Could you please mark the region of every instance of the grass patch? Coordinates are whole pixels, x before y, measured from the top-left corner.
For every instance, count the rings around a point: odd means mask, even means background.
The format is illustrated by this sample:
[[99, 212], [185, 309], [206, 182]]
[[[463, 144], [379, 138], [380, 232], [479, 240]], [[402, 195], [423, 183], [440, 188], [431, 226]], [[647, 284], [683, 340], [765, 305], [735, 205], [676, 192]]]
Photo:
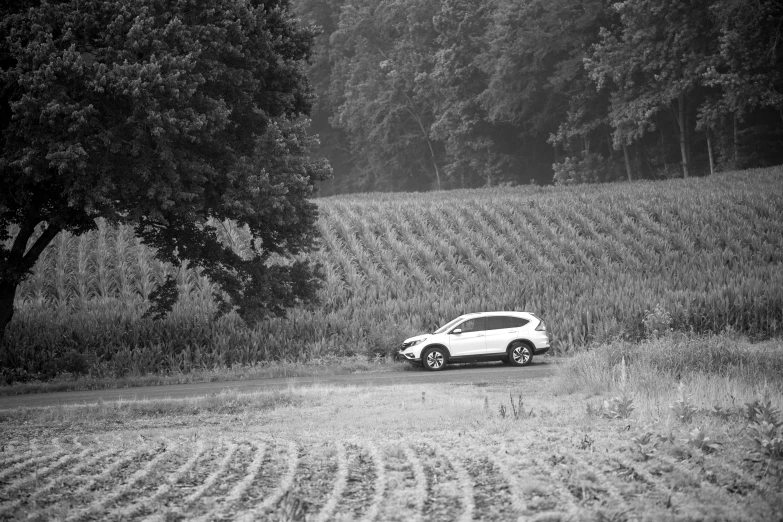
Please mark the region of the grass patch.
[[372, 359], [363, 356], [347, 357], [334, 356], [316, 359], [305, 362], [276, 361], [259, 363], [252, 366], [238, 365], [228, 368], [221, 368], [209, 370], [196, 370], [186, 373], [178, 372], [167, 374], [149, 374], [137, 376], [111, 377], [99, 377], [64, 373], [50, 380], [34, 380], [29, 382], [0, 385], [0, 396], [68, 391], [127, 388], [148, 386], [210, 382], [240, 381], [244, 380], [331, 375], [341, 375], [357, 373], [372, 373], [410, 370], [410, 364], [379, 357]]
[[240, 414], [247, 415], [283, 407], [290, 408], [300, 408], [306, 399], [304, 394], [291, 390], [265, 392], [241, 393], [231, 390], [227, 390], [217, 393], [200, 397], [180, 399], [134, 400], [102, 401], [94, 404], [33, 408], [22, 408], [0, 411], [0, 423], [49, 425], [54, 424], [74, 428], [88, 426], [103, 426], [153, 418], [168, 419], [183, 416], [235, 416]]
[[754, 343], [739, 335], [729, 334], [694, 337], [682, 334], [674, 334], [640, 343], [616, 342], [584, 351], [564, 360], [552, 383], [553, 393], [564, 394], [581, 392], [593, 395], [616, 391], [623, 382], [635, 394], [654, 397], [669, 393], [681, 382], [697, 387], [699, 392], [707, 392], [710, 397], [719, 389], [741, 393], [742, 397], [755, 396], [767, 389], [780, 394], [783, 390], [783, 341], [775, 339]]
[[754, 344], [735, 334], [697, 337], [670, 335], [637, 344], [617, 343], [601, 346], [569, 358], [560, 366], [548, 385], [554, 394], [570, 396], [581, 394], [585, 405], [585, 418], [601, 418], [625, 423], [629, 432], [637, 431], [632, 440], [639, 458], [648, 459], [660, 444], [667, 446], [667, 452], [677, 459], [690, 458], [695, 454], [730, 454], [745, 467], [757, 467], [765, 477], [770, 473], [778, 479], [783, 479], [783, 344], [779, 338]]

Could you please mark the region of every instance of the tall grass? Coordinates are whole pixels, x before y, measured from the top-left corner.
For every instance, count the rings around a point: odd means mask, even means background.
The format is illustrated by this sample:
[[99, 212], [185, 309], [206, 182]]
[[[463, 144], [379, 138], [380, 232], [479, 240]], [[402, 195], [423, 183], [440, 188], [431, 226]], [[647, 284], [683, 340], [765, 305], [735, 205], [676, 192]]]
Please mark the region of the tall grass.
[[[77, 239], [64, 233], [45, 251], [30, 279], [19, 289], [16, 315], [0, 348], [0, 363], [7, 375], [90, 371], [120, 375], [151, 372], [180, 372], [273, 360], [301, 360], [337, 355], [388, 355], [403, 337], [434, 327], [464, 312], [500, 309], [530, 310], [545, 318], [557, 352], [570, 352], [584, 346], [619, 339], [639, 340], [650, 333], [644, 319], [656, 306], [667, 312], [666, 328], [703, 334], [731, 329], [758, 339], [783, 333], [783, 167], [718, 175], [708, 178], [579, 187], [521, 187], [414, 194], [372, 194], [319, 199], [321, 247], [314, 257], [324, 265], [326, 276], [318, 309], [294, 309], [286, 320], [274, 319], [249, 329], [234, 315], [214, 319], [210, 282], [186, 266], [174, 267], [157, 262], [127, 227], [113, 228], [101, 222], [97, 231]], [[149, 294], [168, 274], [176, 274], [183, 297], [169, 317], [157, 323], [143, 318]], [[249, 248], [248, 232], [228, 222], [219, 227], [223, 240], [239, 251]]]
[[556, 394], [584, 393], [589, 396], [620, 394], [631, 399], [638, 410], [647, 418], [664, 417], [669, 414], [666, 405], [674, 403], [684, 390], [695, 407], [708, 411], [718, 408], [736, 408], [764, 396], [771, 397], [778, 403], [783, 396], [783, 342], [775, 339], [753, 344], [737, 333], [699, 336], [691, 336], [676, 333], [638, 343], [616, 342], [580, 352], [567, 359], [558, 369], [550, 385], [551, 391]]

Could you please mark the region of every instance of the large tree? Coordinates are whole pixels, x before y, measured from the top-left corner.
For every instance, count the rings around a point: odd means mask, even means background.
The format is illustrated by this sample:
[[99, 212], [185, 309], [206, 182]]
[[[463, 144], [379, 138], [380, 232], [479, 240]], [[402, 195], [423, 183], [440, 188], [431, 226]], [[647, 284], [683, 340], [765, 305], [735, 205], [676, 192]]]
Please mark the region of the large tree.
[[[317, 269], [305, 261], [275, 262], [308, 250], [313, 244], [316, 209], [307, 199], [316, 182], [329, 173], [327, 165], [306, 160], [311, 141], [300, 119], [310, 111], [311, 97], [303, 69], [313, 43], [313, 31], [301, 27], [290, 13], [287, 0], [136, 0], [22, 1], [1, 8], [0, 84], [0, 337], [12, 317], [15, 292], [49, 242], [62, 230], [78, 234], [95, 228], [95, 218], [132, 224], [142, 241], [156, 249], [158, 258], [172, 262], [191, 261], [224, 290], [217, 298], [249, 320], [283, 312], [288, 305], [313, 299], [318, 282]], [[212, 225], [228, 218], [249, 226], [255, 243], [254, 255], [241, 257], [219, 242]], [[176, 296], [172, 279], [156, 292], [163, 311]]]
[[719, 31], [720, 53], [721, 61], [708, 75], [709, 79], [723, 88], [724, 102], [728, 110], [740, 117], [760, 108], [773, 108], [783, 121], [783, 0], [760, 0], [751, 2], [744, 0], [714, 0], [711, 10]]
[[332, 124], [347, 133], [359, 180], [355, 187], [367, 189], [417, 189], [441, 186], [442, 147], [432, 138], [430, 129], [433, 119], [429, 73], [432, 69], [435, 35], [432, 19], [437, 7], [434, 3], [414, 0], [356, 0], [343, 7], [339, 26], [331, 38], [334, 67], [331, 80], [331, 101], [334, 112]]
[[497, 10], [493, 15], [493, 25], [487, 32], [488, 48], [480, 57], [481, 68], [488, 74], [487, 88], [480, 97], [492, 120], [511, 122], [517, 128], [523, 142], [524, 164], [534, 164], [537, 157], [546, 155], [546, 139], [557, 148], [552, 156], [557, 160], [562, 151], [575, 156], [611, 151], [611, 143], [606, 147], [608, 99], [606, 90], [597, 92], [584, 66], [584, 51], [598, 41], [601, 27], [611, 26], [614, 14], [606, 0], [532, 0], [524, 2], [499, 0]]
[[603, 30], [601, 42], [594, 46], [592, 54], [585, 60], [592, 78], [601, 86], [613, 83], [612, 105], [609, 118], [615, 128], [614, 140], [617, 147], [626, 147], [655, 128], [655, 115], [669, 109], [678, 127], [683, 177], [690, 175], [690, 138], [694, 129], [691, 122], [692, 107], [699, 105], [699, 98], [703, 96], [704, 74], [715, 63], [717, 56], [717, 37], [711, 20], [708, 0], [628, 0], [614, 4], [622, 20], [616, 31]]
[[452, 181], [452, 186], [466, 187], [484, 185], [489, 186], [503, 180], [506, 173], [515, 170], [515, 159], [508, 149], [516, 147], [513, 125], [492, 121], [481, 101], [481, 95], [487, 87], [488, 76], [481, 66], [480, 59], [488, 48], [487, 30], [490, 25], [494, 4], [475, 0], [443, 0], [439, 12], [433, 19], [438, 35], [438, 48], [431, 77], [435, 87], [435, 109], [436, 119], [432, 126], [433, 136], [443, 143], [450, 160], [445, 170]]

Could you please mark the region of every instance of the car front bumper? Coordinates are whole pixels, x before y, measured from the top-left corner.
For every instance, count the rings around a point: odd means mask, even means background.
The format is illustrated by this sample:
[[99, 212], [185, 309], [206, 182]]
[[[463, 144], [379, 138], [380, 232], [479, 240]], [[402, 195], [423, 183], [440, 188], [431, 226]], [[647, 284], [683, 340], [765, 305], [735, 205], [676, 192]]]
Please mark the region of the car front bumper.
[[398, 359], [400, 360], [404, 360], [413, 363], [419, 363], [421, 362], [421, 358], [412, 353], [406, 353], [402, 350], [401, 349], [398, 353]]

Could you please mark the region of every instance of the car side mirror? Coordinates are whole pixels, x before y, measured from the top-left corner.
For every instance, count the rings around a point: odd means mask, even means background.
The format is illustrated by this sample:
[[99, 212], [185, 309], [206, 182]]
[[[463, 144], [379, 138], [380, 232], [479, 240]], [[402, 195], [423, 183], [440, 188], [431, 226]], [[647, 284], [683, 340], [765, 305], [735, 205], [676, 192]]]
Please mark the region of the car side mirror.
[[460, 328], [454, 330], [450, 333], [455, 334], [460, 334], [462, 333], [462, 329], [458, 329]]

